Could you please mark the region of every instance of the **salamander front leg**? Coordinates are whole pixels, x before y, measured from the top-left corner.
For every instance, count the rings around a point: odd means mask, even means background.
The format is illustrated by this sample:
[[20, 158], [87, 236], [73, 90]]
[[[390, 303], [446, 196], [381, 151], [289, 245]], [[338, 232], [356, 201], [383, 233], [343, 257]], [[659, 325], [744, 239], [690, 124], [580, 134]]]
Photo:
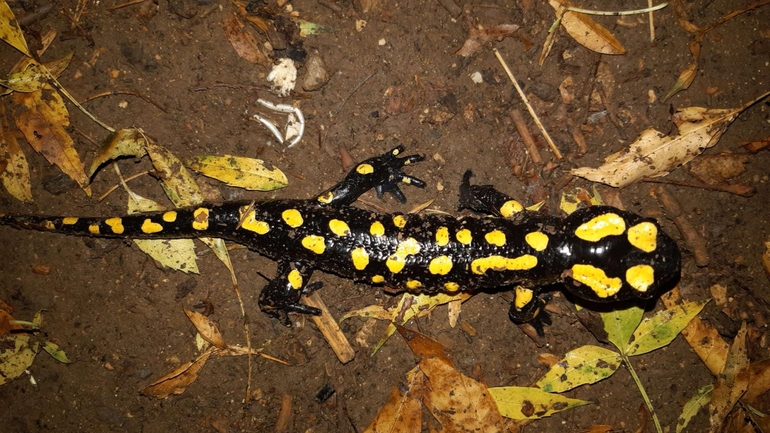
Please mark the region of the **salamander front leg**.
[[312, 315], [320, 315], [320, 310], [300, 303], [301, 296], [321, 287], [321, 282], [307, 284], [314, 269], [298, 262], [279, 262], [277, 276], [262, 289], [258, 303], [262, 311], [271, 316], [281, 320], [285, 324], [289, 325], [288, 316], [289, 312]]
[[521, 286], [517, 286], [515, 290], [515, 297], [509, 310], [509, 317], [511, 321], [517, 324], [522, 324], [526, 323], [532, 326], [540, 336], [544, 336], [544, 327], [552, 324], [550, 316], [545, 310], [546, 305], [551, 296], [547, 294], [542, 296], [537, 296], [535, 290]]
[[319, 205], [338, 208], [352, 204], [361, 195], [374, 187], [378, 197], [382, 197], [385, 193], [389, 193], [396, 197], [401, 203], [405, 202], [406, 198], [399, 188], [399, 183], [416, 186], [421, 188], [425, 187], [425, 182], [417, 178], [405, 174], [402, 169], [404, 166], [424, 160], [424, 155], [412, 155], [399, 158], [405, 147], [401, 145], [382, 155], [368, 159], [356, 165], [341, 182], [315, 197]]
[[523, 206], [519, 202], [507, 195], [497, 190], [492, 185], [470, 185], [470, 179], [474, 176], [471, 170], [467, 170], [464, 174], [460, 187], [459, 210], [468, 209], [478, 213], [487, 214], [505, 218], [509, 218], [523, 210]]

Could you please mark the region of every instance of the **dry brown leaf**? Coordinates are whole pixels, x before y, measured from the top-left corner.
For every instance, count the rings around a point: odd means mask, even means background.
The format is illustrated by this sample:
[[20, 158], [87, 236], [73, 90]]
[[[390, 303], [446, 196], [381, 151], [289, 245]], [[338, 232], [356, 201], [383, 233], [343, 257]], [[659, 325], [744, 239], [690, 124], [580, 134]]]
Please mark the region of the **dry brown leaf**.
[[442, 360], [431, 357], [421, 359], [419, 366], [430, 382], [423, 394], [423, 401], [425, 405], [442, 426], [445, 431], [504, 432], [505, 421], [498, 411], [497, 406], [485, 384], [464, 375]]
[[745, 141], [741, 143], [742, 147], [751, 153], [756, 153], [762, 150], [770, 148], [770, 136], [767, 136], [761, 139], [752, 141]]
[[683, 71], [680, 74], [677, 81], [671, 89], [661, 100], [661, 102], [665, 102], [677, 93], [688, 88], [693, 82], [697, 75], [697, 71], [698, 63], [696, 59]]
[[270, 61], [260, 48], [260, 45], [255, 36], [247, 31], [244, 24], [237, 14], [233, 13], [226, 18], [223, 23], [223, 29], [228, 40], [238, 55], [240, 57], [249, 62], [263, 66], [270, 67]]
[[767, 277], [770, 278], [770, 241], [766, 241], [765, 244], [765, 250], [761, 258], [761, 261], [762, 265]]
[[[724, 341], [717, 330], [708, 323], [695, 316], [682, 331], [681, 334], [710, 371], [715, 376], [721, 372], [724, 367], [729, 349], [729, 345]], [[678, 286], [661, 298], [668, 309], [674, 309], [681, 300], [680, 292]]]
[[626, 149], [608, 157], [603, 165], [597, 168], [583, 167], [571, 171], [572, 175], [580, 176], [592, 181], [604, 183], [616, 187], [624, 187], [643, 177], [657, 177], [665, 175], [676, 168], [689, 162], [705, 150], [715, 145], [731, 122], [746, 108], [769, 94], [769, 92], [737, 109], [711, 109], [700, 107], [690, 107], [677, 110], [672, 119], [679, 129], [679, 135], [666, 135], [652, 128], [646, 130]]
[[741, 400], [751, 404], [761, 395], [770, 390], [770, 360], [763, 360], [765, 361], [754, 362], [749, 366], [750, 376], [749, 385], [748, 389]]
[[704, 183], [714, 185], [722, 183], [738, 176], [746, 171], [745, 165], [749, 162], [749, 156], [745, 154], [723, 153], [716, 155], [706, 155], [696, 159], [689, 164], [688, 169], [690, 173], [700, 181]]
[[13, 93], [13, 101], [16, 106], [14, 114], [16, 126], [21, 130], [29, 144], [51, 163], [56, 165], [66, 174], [80, 185], [90, 197], [90, 190], [82, 161], [74, 147], [74, 141], [64, 128], [69, 125], [69, 113], [59, 93], [47, 88], [28, 93]]
[[746, 345], [746, 337], [747, 331], [746, 324], [744, 321], [732, 344], [723, 370], [719, 375], [711, 395], [711, 402], [709, 406], [710, 416], [710, 423], [713, 431], [721, 431], [726, 418], [747, 390], [750, 376]]
[[184, 312], [193, 324], [202, 338], [214, 346], [220, 349], [226, 349], [227, 345], [225, 343], [222, 335], [216, 324], [207, 317], [200, 313], [186, 309], [184, 309]]
[[386, 403], [382, 407], [375, 418], [371, 422], [364, 433], [382, 433], [401, 432], [406, 433], [410, 432], [419, 433], [421, 429], [421, 424], [422, 407], [420, 399], [423, 392], [424, 373], [416, 366], [407, 375], [406, 383], [402, 390], [402, 386], [395, 386], [389, 395]]
[[397, 325], [397, 329], [404, 339], [415, 356], [422, 358], [430, 357], [439, 359], [451, 366], [453, 365], [443, 346], [435, 340], [419, 332]]
[[[593, 51], [605, 54], [618, 55], [623, 54], [627, 51], [624, 47], [607, 29], [596, 22], [586, 14], [569, 11], [562, 16], [561, 24], [572, 38], [581, 45]], [[566, 0], [549, 0], [549, 4], [556, 10], [557, 17], [561, 8], [572, 5]]]
[[466, 40], [463, 45], [455, 54], [465, 57], [469, 57], [475, 54], [481, 50], [490, 46], [494, 41], [500, 41], [506, 37], [511, 37], [520, 26], [513, 24], [502, 24], [486, 28], [482, 27], [471, 27], [469, 31], [469, 36]]
[[165, 398], [171, 395], [177, 395], [183, 393], [189, 385], [193, 383], [197, 378], [200, 371], [215, 349], [212, 346], [193, 361], [184, 364], [141, 390], [142, 394], [159, 399]]

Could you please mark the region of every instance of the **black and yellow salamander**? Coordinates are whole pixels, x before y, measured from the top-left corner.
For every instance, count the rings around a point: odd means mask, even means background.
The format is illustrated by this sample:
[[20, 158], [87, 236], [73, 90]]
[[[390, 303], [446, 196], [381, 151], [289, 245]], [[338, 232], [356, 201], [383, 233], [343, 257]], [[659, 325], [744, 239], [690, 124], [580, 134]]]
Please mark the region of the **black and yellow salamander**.
[[319, 314], [318, 310], [300, 303], [301, 295], [319, 285], [307, 283], [316, 269], [361, 281], [419, 293], [476, 291], [514, 287], [515, 297], [508, 316], [517, 324], [535, 318], [544, 304], [539, 294], [544, 286], [562, 282], [567, 290], [585, 301], [604, 302], [651, 298], [674, 286], [680, 274], [680, 252], [675, 241], [663, 232], [655, 220], [611, 207], [599, 206], [582, 209], [562, 218], [525, 210], [519, 202], [487, 185], [470, 185], [471, 171], [466, 172], [460, 188], [460, 206], [481, 215], [458, 217], [445, 215], [381, 214], [351, 206], [362, 193], [374, 188], [379, 197], [389, 192], [402, 202], [406, 201], [398, 183], [424, 187], [426, 183], [401, 171], [404, 166], [423, 160], [421, 155], [398, 157], [404, 149], [402, 145], [382, 155], [357, 164], [341, 182], [309, 200], [272, 200], [257, 202], [233, 202], [110, 218], [57, 217], [12, 215], [0, 215], [0, 224], [21, 228], [76, 235], [125, 238], [174, 238], [208, 236], [235, 241], [278, 262], [278, 274], [261, 292], [258, 305], [270, 315], [285, 318], [288, 312]]

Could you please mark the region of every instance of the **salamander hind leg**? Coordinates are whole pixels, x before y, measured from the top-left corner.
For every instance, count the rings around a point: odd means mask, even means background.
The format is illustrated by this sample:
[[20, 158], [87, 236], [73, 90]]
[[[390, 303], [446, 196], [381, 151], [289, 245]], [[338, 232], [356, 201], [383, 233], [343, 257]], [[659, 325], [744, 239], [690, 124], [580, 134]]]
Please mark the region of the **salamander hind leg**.
[[415, 186], [422, 188], [426, 185], [424, 181], [404, 173], [402, 167], [424, 160], [424, 155], [411, 155], [403, 157], [398, 157], [404, 150], [405, 146], [401, 145], [382, 155], [368, 159], [356, 165], [341, 182], [320, 194], [316, 198], [317, 203], [323, 206], [340, 207], [350, 205], [361, 195], [371, 189], [375, 189], [378, 197], [382, 197], [385, 193], [390, 193], [401, 202], [405, 202], [406, 198], [399, 187], [399, 183]]
[[260, 294], [258, 304], [263, 312], [280, 320], [285, 324], [289, 324], [288, 317], [289, 312], [312, 315], [320, 315], [320, 310], [300, 303], [301, 296], [319, 288], [321, 283], [307, 284], [313, 269], [300, 263], [292, 262], [281, 262], [278, 269], [277, 276], [264, 287]]
[[526, 323], [532, 326], [540, 336], [544, 336], [544, 327], [552, 324], [550, 316], [545, 310], [545, 306], [551, 298], [551, 294], [546, 294], [538, 296], [536, 290], [520, 286], [515, 287], [515, 297], [509, 309], [509, 319], [516, 324], [520, 325]]
[[474, 176], [471, 170], [467, 170], [464, 174], [460, 187], [459, 210], [468, 209], [478, 213], [487, 214], [505, 218], [510, 218], [523, 210], [523, 206], [517, 201], [509, 196], [497, 190], [492, 185], [470, 185], [470, 179]]

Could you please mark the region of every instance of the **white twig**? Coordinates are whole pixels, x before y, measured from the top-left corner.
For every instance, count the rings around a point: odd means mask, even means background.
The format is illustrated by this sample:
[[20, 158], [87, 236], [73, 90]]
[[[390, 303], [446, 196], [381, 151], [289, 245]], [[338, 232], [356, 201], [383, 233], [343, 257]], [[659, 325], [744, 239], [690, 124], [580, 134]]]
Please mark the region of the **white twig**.
[[598, 11], [579, 8], [573, 7], [568, 7], [567, 10], [574, 12], [582, 13], [592, 15], [617, 16], [638, 14], [656, 11], [666, 7], [669, 4], [665, 3], [661, 3], [661, 4], [654, 6], [642, 9], [633, 10], [625, 11]]
[[294, 112], [296, 114], [299, 125], [299, 129], [298, 130], [297, 135], [289, 144], [286, 148], [290, 148], [297, 144], [301, 139], [304, 133], [305, 125], [305, 121], [304, 117], [299, 108], [295, 107]]
[[280, 143], [284, 143], [284, 139], [282, 134], [274, 124], [269, 120], [255, 113], [252, 117], [262, 123], [266, 128], [270, 130]]
[[[295, 115], [298, 123], [297, 135], [289, 142], [287, 148], [290, 148], [297, 144], [301, 140], [304, 133], [305, 125], [305, 119], [300, 109], [289, 104], [275, 104], [269, 101], [262, 99], [258, 99], [257, 102], [264, 107], [273, 111], [281, 113], [290, 113]], [[289, 125], [291, 125], [291, 117], [287, 123], [286, 134], [281, 133], [276, 125], [264, 117], [254, 114], [253, 117], [260, 122], [273, 133], [273, 134], [282, 144], [288, 139]]]

